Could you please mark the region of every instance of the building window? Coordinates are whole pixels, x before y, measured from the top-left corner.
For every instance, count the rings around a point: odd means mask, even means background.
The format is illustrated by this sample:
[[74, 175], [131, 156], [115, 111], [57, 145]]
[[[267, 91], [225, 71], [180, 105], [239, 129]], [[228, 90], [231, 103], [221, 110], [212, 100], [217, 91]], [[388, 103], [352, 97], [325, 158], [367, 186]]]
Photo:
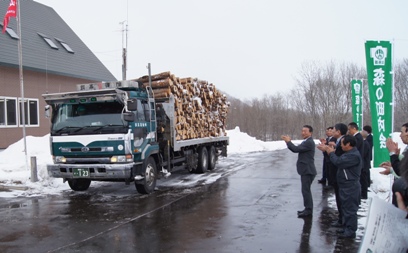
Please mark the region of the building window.
[[0, 97], [0, 127], [16, 127], [17, 125], [17, 98]]
[[54, 39], [57, 40], [67, 52], [71, 53], [75, 53], [71, 47], [64, 41], [60, 39], [56, 38]]
[[43, 38], [46, 43], [52, 48], [57, 50], [59, 49], [57, 45], [47, 36], [43, 34], [39, 33], [38, 34], [39, 36]]
[[[13, 29], [9, 27], [7, 27], [6, 30], [7, 34], [12, 38], [18, 40], [19, 38], [19, 37]], [[3, 28], [3, 24], [1, 22], [0, 24], [1, 28]]]
[[[12, 38], [18, 40], [19, 38], [19, 37], [13, 29], [9, 27], [7, 27], [6, 30], [7, 34]], [[3, 24], [0, 23], [0, 25], [3, 29]]]
[[19, 99], [20, 104], [19, 111], [20, 126], [24, 125], [23, 124], [23, 113], [22, 106], [24, 106], [24, 111], [25, 109], [24, 115], [25, 125], [28, 126], [39, 126], [39, 116], [38, 99], [24, 99], [24, 103], [23, 104], [21, 99]]

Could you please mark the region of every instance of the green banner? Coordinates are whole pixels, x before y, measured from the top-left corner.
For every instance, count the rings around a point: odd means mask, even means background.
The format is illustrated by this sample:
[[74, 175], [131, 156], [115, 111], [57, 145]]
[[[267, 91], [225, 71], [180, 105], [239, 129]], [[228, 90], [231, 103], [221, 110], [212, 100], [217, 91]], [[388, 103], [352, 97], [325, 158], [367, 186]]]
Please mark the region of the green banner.
[[360, 130], [362, 129], [363, 119], [363, 91], [362, 87], [363, 83], [362, 80], [351, 79], [351, 83], [352, 99], [351, 98], [352, 103], [352, 107], [353, 121], [354, 122], [358, 125]]
[[391, 136], [393, 130], [392, 117], [393, 113], [392, 100], [393, 79], [392, 72], [392, 44], [388, 41], [366, 41], [365, 46], [368, 84], [372, 122], [374, 149], [374, 158], [373, 162], [374, 167], [379, 167], [380, 163], [386, 161], [390, 160], [388, 151], [386, 147], [386, 139]]

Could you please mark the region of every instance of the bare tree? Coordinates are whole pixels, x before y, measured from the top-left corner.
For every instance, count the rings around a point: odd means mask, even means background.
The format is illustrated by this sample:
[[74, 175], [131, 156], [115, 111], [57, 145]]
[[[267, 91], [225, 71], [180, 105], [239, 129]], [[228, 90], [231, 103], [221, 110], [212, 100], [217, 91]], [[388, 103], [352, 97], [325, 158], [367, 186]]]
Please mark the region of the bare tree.
[[[242, 131], [261, 140], [267, 141], [278, 140], [282, 134], [288, 134], [294, 137], [299, 137], [301, 127], [305, 124], [313, 125], [316, 138], [323, 137], [326, 128], [340, 122], [347, 124], [352, 121], [351, 106], [351, 79], [361, 79], [366, 80], [366, 69], [353, 63], [340, 63], [332, 61], [327, 63], [309, 62], [303, 63], [296, 80], [296, 87], [286, 93], [279, 93], [272, 95], [265, 95], [261, 98], [256, 98], [243, 102], [238, 99], [229, 98], [231, 104], [227, 122], [227, 128], [231, 129], [239, 126]], [[398, 127], [408, 121], [403, 113], [408, 111], [408, 91], [405, 87], [408, 81], [408, 59], [395, 66], [395, 92], [396, 114], [396, 120]], [[368, 90], [368, 85], [364, 85], [363, 93], [364, 103], [364, 124], [371, 124]]]
[[400, 62], [396, 63], [394, 67], [394, 110], [395, 108], [394, 115], [394, 131], [399, 131], [401, 126], [408, 121], [408, 117], [406, 116], [408, 111], [408, 91], [407, 87], [408, 83], [408, 59], [405, 59]]
[[339, 122], [347, 123], [351, 121], [351, 89], [350, 82], [352, 78], [364, 79], [364, 73], [363, 69], [354, 64], [346, 63], [337, 63], [332, 61], [325, 64], [319, 64], [315, 62], [308, 62], [303, 64], [300, 73], [299, 78], [297, 78], [297, 89], [292, 91], [293, 97], [298, 99], [294, 108], [308, 114], [314, 125], [316, 134], [321, 136], [324, 135], [325, 128]]

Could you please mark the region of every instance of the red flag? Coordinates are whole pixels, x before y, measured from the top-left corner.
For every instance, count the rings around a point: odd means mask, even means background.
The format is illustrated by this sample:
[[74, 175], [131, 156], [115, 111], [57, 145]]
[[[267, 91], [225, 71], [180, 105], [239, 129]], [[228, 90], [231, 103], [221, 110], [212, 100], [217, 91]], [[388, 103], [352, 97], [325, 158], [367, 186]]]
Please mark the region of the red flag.
[[17, 6], [16, 0], [10, 0], [10, 3], [7, 11], [4, 17], [3, 24], [3, 28], [2, 33], [5, 33], [7, 27], [9, 22], [10, 17], [16, 17], [17, 11], [16, 5]]

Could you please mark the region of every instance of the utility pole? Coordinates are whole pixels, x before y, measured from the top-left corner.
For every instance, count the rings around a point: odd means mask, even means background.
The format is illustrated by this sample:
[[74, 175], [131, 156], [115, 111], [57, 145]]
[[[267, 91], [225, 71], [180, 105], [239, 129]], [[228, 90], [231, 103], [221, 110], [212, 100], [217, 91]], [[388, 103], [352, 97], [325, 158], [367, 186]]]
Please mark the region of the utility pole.
[[124, 21], [119, 23], [122, 25], [122, 61], [123, 59], [122, 66], [122, 80], [126, 80], [127, 64], [127, 50], [128, 38], [127, 34], [128, 28], [127, 20]]

